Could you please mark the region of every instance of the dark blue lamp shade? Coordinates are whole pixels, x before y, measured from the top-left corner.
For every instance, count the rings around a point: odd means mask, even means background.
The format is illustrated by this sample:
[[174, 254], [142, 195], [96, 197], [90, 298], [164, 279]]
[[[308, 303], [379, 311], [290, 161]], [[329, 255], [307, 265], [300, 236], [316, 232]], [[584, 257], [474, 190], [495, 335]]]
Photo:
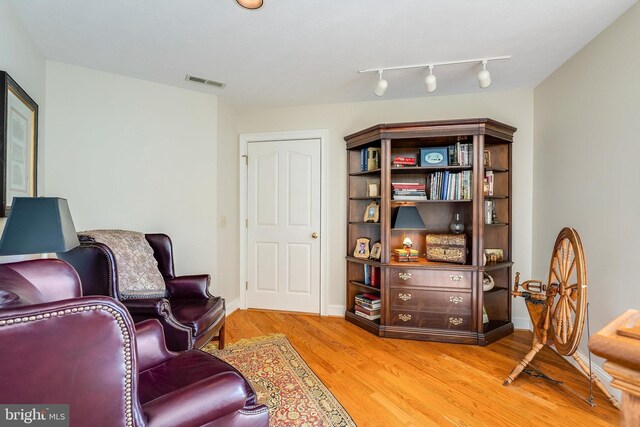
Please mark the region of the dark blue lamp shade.
[[394, 211], [392, 218], [392, 229], [424, 229], [425, 227], [424, 223], [416, 206], [400, 206]]
[[17, 197], [13, 199], [13, 204], [0, 241], [0, 255], [12, 255], [65, 252], [79, 245], [76, 232], [66, 199], [54, 197]]

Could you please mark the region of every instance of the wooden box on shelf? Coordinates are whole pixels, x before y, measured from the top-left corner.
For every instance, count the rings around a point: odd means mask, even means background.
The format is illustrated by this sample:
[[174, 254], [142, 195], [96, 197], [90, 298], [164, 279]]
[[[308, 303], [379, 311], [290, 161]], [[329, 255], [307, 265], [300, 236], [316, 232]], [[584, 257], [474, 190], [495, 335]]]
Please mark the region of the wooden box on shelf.
[[[347, 136], [348, 171], [346, 313], [347, 320], [379, 336], [485, 345], [513, 332], [509, 291], [511, 283], [511, 149], [515, 128], [489, 119], [456, 120], [378, 125]], [[426, 234], [450, 234], [450, 225], [455, 217], [463, 218], [467, 254], [464, 263], [435, 262], [426, 259]], [[393, 214], [400, 206], [415, 206], [425, 227], [409, 228], [393, 228]], [[354, 258], [353, 253], [356, 241], [362, 237], [381, 244], [380, 260]], [[367, 293], [380, 299], [379, 319], [375, 307], [369, 307], [369, 319], [358, 314], [356, 296]], [[373, 202], [379, 205], [379, 222], [365, 223], [362, 217], [364, 209]], [[412, 243], [411, 262], [394, 259], [394, 249], [402, 248], [408, 238]], [[375, 287], [364, 283], [364, 265], [377, 269], [379, 283]], [[436, 152], [446, 158], [434, 166], [422, 166], [421, 154]], [[502, 261], [484, 264], [484, 249], [502, 250]], [[366, 152], [374, 152], [377, 159], [373, 169], [363, 170], [362, 155]], [[494, 283], [490, 290], [482, 290], [485, 273], [490, 275]], [[491, 222], [485, 223], [485, 201], [491, 201]], [[378, 193], [370, 193], [370, 183], [377, 184]], [[488, 175], [490, 179], [490, 193], [485, 189]]]

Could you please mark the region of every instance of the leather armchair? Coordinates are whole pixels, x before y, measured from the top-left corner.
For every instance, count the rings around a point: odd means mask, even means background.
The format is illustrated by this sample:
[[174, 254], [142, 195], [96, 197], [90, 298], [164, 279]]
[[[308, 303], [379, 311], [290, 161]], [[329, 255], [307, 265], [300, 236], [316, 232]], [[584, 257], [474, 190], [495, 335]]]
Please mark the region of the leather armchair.
[[216, 426], [268, 426], [268, 411], [265, 405], [256, 405], [256, 396], [251, 386], [236, 369], [214, 356], [194, 349], [179, 353], [171, 352], [166, 348], [162, 328], [158, 320], [148, 320], [135, 325], [126, 308], [116, 300], [106, 297], [81, 297], [80, 279], [71, 266], [60, 260], [47, 259], [0, 265], [0, 340], [3, 344], [0, 353], [0, 402], [7, 404], [69, 404], [70, 425], [115, 426], [171, 426], [175, 427]]
[[116, 258], [108, 246], [88, 239], [81, 239], [81, 245], [68, 252], [58, 254], [58, 257], [70, 263], [76, 270], [80, 276], [84, 295], [97, 295], [110, 296], [119, 300], [126, 306], [136, 323], [151, 318], [159, 320], [163, 327], [168, 348], [174, 351], [186, 350], [193, 347], [200, 348], [213, 338], [218, 340], [220, 349], [224, 348], [225, 322], [225, 302], [222, 298], [212, 296], [209, 292], [210, 275], [175, 276], [172, 242], [166, 234], [145, 234], [146, 238], [153, 250], [158, 268], [164, 279], [167, 291], [165, 298], [155, 299], [119, 299]]

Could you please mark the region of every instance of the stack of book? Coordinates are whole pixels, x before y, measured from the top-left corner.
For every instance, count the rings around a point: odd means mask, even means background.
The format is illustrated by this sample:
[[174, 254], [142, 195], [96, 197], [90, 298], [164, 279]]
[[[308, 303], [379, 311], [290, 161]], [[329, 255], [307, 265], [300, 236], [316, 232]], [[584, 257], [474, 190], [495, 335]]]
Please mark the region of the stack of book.
[[375, 320], [380, 318], [381, 301], [379, 296], [366, 293], [355, 295], [355, 314], [365, 318], [369, 320]]
[[361, 151], [360, 167], [362, 172], [379, 169], [380, 165], [380, 148], [368, 147], [370, 148], [362, 148]]
[[418, 262], [418, 251], [414, 249], [394, 249], [392, 256], [395, 261], [402, 262]]
[[457, 142], [456, 144], [448, 147], [448, 152], [449, 160], [448, 164], [451, 166], [468, 166], [472, 165], [472, 143], [463, 143]]
[[425, 184], [421, 184], [417, 183], [392, 183], [392, 196], [393, 200], [427, 200], [426, 189]]
[[494, 194], [494, 175], [493, 171], [485, 171], [484, 186], [484, 195], [489, 196], [493, 196]]
[[415, 166], [417, 165], [417, 161], [416, 157], [397, 156], [393, 158], [392, 165], [394, 167], [410, 167]]
[[468, 170], [457, 173], [452, 173], [448, 171], [442, 171], [429, 174], [427, 178], [428, 196], [429, 200], [471, 200], [472, 196], [472, 171]]

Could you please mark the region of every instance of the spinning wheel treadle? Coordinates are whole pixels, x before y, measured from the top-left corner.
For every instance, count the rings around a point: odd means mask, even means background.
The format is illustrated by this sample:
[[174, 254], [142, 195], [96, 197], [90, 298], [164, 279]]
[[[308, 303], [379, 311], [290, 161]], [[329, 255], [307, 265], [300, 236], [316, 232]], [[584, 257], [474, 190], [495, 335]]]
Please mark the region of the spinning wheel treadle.
[[524, 298], [534, 329], [532, 348], [504, 381], [504, 385], [508, 385], [515, 380], [544, 345], [551, 347], [560, 355], [573, 357], [582, 370], [582, 374], [595, 383], [605, 394], [613, 405], [619, 409], [619, 404], [583, 361], [575, 353], [579, 345], [583, 334], [587, 308], [587, 282], [585, 258], [582, 244], [579, 236], [574, 229], [566, 227], [562, 229], [556, 240], [550, 262], [548, 286], [537, 280], [530, 280], [519, 284], [519, 273], [517, 273], [512, 294], [514, 298], [519, 296]]

